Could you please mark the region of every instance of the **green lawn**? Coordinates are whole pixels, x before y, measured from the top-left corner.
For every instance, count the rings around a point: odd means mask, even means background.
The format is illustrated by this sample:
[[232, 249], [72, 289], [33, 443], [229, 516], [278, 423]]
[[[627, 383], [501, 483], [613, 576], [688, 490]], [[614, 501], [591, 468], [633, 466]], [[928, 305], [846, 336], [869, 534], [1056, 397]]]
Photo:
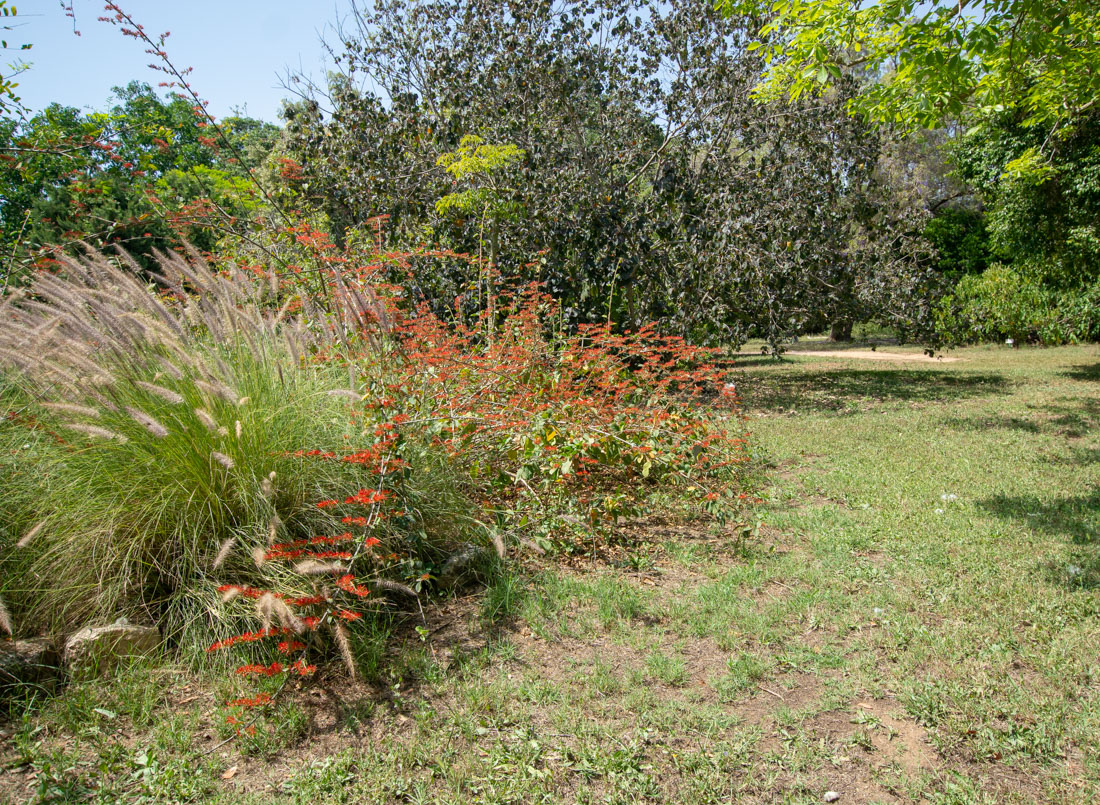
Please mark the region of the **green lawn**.
[[76, 684], [53, 700], [16, 712], [4, 730], [1, 796], [23, 800], [291, 802], [821, 802], [826, 791], [838, 791], [841, 802], [1093, 802], [1100, 798], [1100, 354], [1097, 348], [1017, 349], [994, 347], [959, 350], [955, 364], [898, 363], [837, 358], [738, 359], [735, 381], [746, 402], [766, 502], [757, 510], [762, 523], [742, 551], [735, 535], [671, 520], [629, 525], [614, 549], [596, 558], [544, 559], [512, 570], [489, 589], [431, 607], [419, 633], [410, 625], [361, 641], [372, 680], [353, 684], [337, 675], [289, 693], [256, 730], [217, 747], [232, 731], [219, 707], [233, 683], [210, 686], [176, 669], [134, 669], [113, 684]]

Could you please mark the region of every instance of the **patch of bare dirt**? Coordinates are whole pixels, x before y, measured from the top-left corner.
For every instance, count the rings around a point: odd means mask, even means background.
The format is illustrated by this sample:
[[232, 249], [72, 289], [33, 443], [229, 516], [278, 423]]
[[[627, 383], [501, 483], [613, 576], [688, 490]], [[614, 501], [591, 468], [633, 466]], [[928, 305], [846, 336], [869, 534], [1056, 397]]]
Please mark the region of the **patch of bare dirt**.
[[964, 360], [957, 357], [940, 355], [932, 356], [922, 353], [894, 353], [876, 350], [842, 349], [834, 350], [791, 350], [786, 354], [793, 355], [842, 359], [929, 363], [949, 363]]

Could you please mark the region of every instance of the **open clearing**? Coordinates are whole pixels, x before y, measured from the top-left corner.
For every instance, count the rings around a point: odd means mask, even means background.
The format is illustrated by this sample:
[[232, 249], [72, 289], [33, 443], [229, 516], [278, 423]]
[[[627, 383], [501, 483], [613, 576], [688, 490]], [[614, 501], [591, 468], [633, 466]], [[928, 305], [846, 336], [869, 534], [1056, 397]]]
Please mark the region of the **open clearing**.
[[794, 356], [819, 357], [834, 359], [875, 360], [882, 361], [931, 363], [935, 364], [956, 362], [961, 359], [955, 356], [937, 355], [932, 356], [922, 353], [902, 353], [860, 349], [850, 349], [846, 350], [794, 350], [787, 354]]
[[624, 526], [619, 542], [593, 557], [544, 558], [498, 580], [489, 589], [432, 606], [419, 633], [412, 622], [389, 636], [370, 682], [349, 683], [336, 672], [287, 696], [256, 730], [217, 747], [231, 732], [219, 707], [231, 688], [172, 668], [134, 669], [116, 683], [76, 685], [4, 726], [1, 796], [14, 801], [435, 802], [821, 802], [826, 791], [839, 792], [839, 802], [1096, 802], [1100, 793], [1100, 353], [1096, 348], [1010, 349], [1001, 347], [960, 350], [961, 362], [901, 368], [793, 355], [781, 364], [754, 357], [737, 358], [735, 382], [748, 407], [766, 502], [744, 552], [733, 536], [688, 523], [654, 520]]

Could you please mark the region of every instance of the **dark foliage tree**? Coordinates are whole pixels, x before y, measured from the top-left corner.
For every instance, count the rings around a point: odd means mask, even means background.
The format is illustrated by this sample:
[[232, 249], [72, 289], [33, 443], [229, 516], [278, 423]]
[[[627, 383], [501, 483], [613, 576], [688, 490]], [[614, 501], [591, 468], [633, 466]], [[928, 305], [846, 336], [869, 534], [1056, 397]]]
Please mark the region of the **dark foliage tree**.
[[[402, 243], [430, 242], [460, 251], [476, 251], [479, 221], [440, 215], [434, 203], [454, 188], [437, 160], [471, 133], [488, 143], [516, 145], [526, 156], [506, 176], [514, 215], [500, 225], [499, 271], [511, 279], [538, 279], [567, 304], [567, 313], [576, 323], [609, 321], [629, 328], [654, 319], [694, 338], [738, 342], [754, 332], [773, 341], [824, 321], [848, 322], [877, 316], [919, 331], [927, 311], [911, 225], [897, 226], [876, 186], [879, 140], [845, 113], [845, 100], [856, 89], [852, 78], [822, 99], [762, 106], [749, 96], [764, 66], [746, 47], [757, 27], [752, 20], [723, 17], [700, 3], [673, 7], [650, 0], [491, 2], [487, 0], [381, 0], [369, 11], [359, 9], [342, 35], [341, 76], [332, 82], [327, 99], [311, 98], [287, 107], [288, 147], [303, 167], [301, 194], [328, 214], [336, 232], [352, 231], [372, 215], [389, 214], [392, 237]], [[468, 287], [469, 277], [462, 269], [449, 274], [434, 265], [419, 274], [412, 290], [443, 308]]]

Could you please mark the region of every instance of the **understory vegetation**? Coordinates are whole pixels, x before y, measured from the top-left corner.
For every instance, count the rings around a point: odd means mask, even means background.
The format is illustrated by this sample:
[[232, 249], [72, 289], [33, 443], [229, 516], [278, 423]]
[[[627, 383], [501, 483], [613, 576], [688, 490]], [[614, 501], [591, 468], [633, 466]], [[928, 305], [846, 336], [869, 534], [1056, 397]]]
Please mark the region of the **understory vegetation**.
[[[416, 602], [419, 591], [450, 582], [443, 566], [461, 547], [492, 546], [497, 562], [514, 549], [542, 552], [578, 539], [598, 540], [621, 516], [636, 515], [677, 488], [723, 524], [741, 509], [740, 469], [745, 457], [734, 396], [704, 359], [712, 353], [646, 330], [618, 337], [603, 326], [562, 333], [559, 305], [533, 287], [493, 301], [471, 326], [438, 320], [425, 306], [409, 311], [366, 281], [370, 271], [332, 273], [331, 309], [319, 310], [295, 278], [215, 271], [200, 258], [159, 255], [158, 297], [136, 274], [91, 251], [5, 300], [0, 355], [9, 369], [4, 436], [7, 445], [3, 596], [21, 633], [70, 633], [84, 623], [125, 615], [159, 625], [171, 641], [222, 649], [278, 636], [281, 653], [339, 651], [355, 674], [346, 625], [386, 611], [396, 598]], [[486, 553], [463, 572], [490, 574], [493, 564]], [[288, 670], [279, 663], [241, 669]], [[314, 668], [303, 655], [294, 667]]]
[[626, 524], [597, 552], [565, 561], [532, 556], [492, 580], [484, 594], [425, 602], [425, 621], [378, 621], [360, 636], [364, 679], [353, 684], [331, 669], [315, 684], [295, 685], [255, 723], [256, 730], [218, 747], [233, 731], [220, 706], [226, 699], [256, 695], [252, 684], [166, 666], [131, 668], [113, 684], [83, 683], [17, 713], [7, 730], [5, 792], [20, 798], [240, 802], [544, 801], [819, 802], [827, 789], [855, 802], [1009, 803], [1094, 801], [1100, 791], [1094, 694], [1099, 667], [1094, 638], [1100, 568], [1097, 548], [1098, 355], [1085, 347], [1030, 351], [1002, 347], [959, 350], [960, 362], [933, 365], [794, 356], [781, 364], [745, 362], [735, 373], [767, 477], [757, 537], [742, 547], [728, 534], [666, 518]]

